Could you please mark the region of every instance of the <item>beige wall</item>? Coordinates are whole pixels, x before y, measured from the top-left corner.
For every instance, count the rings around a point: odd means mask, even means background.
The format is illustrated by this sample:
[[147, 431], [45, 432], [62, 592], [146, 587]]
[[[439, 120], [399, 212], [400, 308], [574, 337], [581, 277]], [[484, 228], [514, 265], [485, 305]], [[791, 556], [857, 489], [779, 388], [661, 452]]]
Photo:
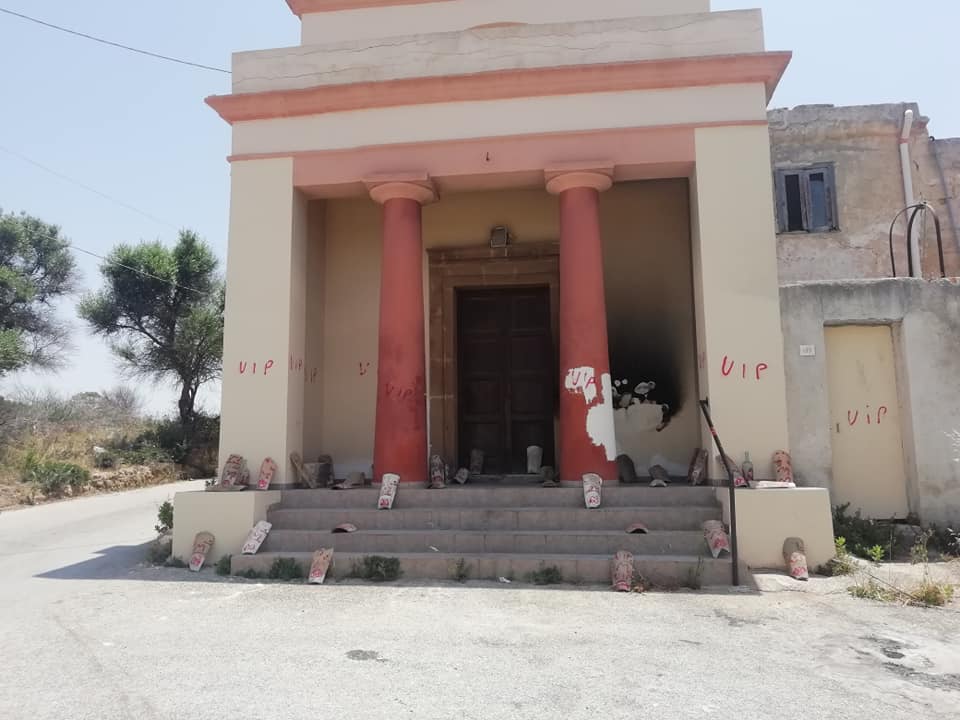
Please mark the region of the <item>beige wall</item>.
[[[819, 488], [738, 491], [736, 498], [738, 548], [741, 562], [755, 569], [785, 569], [782, 549], [784, 540], [791, 537], [801, 538], [805, 543], [808, 566], [811, 572], [835, 557], [831, 508], [829, 491]], [[718, 488], [717, 497], [724, 509], [724, 521], [729, 523], [729, 490]]]
[[323, 453], [321, 432], [322, 428], [324, 400], [324, 338], [325, 316], [324, 308], [326, 249], [326, 204], [322, 201], [312, 201], [309, 206], [308, 241], [306, 255], [305, 333], [303, 455], [307, 458], [314, 458]]
[[572, 95], [485, 101], [446, 103], [373, 109], [292, 118], [238, 122], [233, 125], [233, 154], [311, 151], [394, 144], [522, 135], [537, 133], [739, 121], [766, 121], [766, 90], [762, 81], [751, 84]]
[[[664, 433], [639, 433], [624, 424], [623, 446], [644, 468], [657, 454], [684, 466], [697, 442], [689, 238], [686, 180], [621, 184], [603, 195], [601, 208], [610, 319], [627, 326], [641, 318], [645, 334], [669, 344], [686, 404]], [[352, 469], [370, 473], [375, 417], [381, 226], [380, 209], [369, 199], [327, 201], [325, 217], [324, 310], [322, 327], [308, 325], [308, 347], [323, 333], [323, 403], [321, 424], [313, 417], [306, 428], [308, 459], [315, 451], [333, 454], [338, 476]], [[452, 194], [423, 210], [424, 248], [486, 246], [491, 226], [508, 225], [517, 243], [555, 242], [559, 235], [557, 198], [540, 189]], [[667, 283], [665, 273], [676, 274]], [[424, 255], [425, 291], [427, 269]]]
[[675, 412], [668, 426], [660, 433], [650, 427], [659, 417], [654, 408], [637, 406], [615, 411], [618, 452], [631, 456], [643, 476], [651, 465], [661, 464], [674, 474], [685, 475], [692, 451], [699, 443], [699, 411], [697, 407], [696, 363], [690, 233], [689, 191], [687, 179], [619, 184], [601, 196], [604, 260], [611, 370], [615, 379], [629, 379], [631, 388], [641, 381], [655, 380], [660, 387], [651, 397], [671, 405]]
[[227, 293], [225, 317], [220, 450], [221, 459], [235, 452], [245, 456], [254, 474], [265, 456], [275, 458], [279, 467], [276, 483], [288, 482], [289, 453], [302, 451], [303, 411], [304, 304], [307, 215], [307, 202], [293, 187], [293, 161], [287, 158], [233, 163], [232, 170], [230, 232], [227, 265]]
[[[749, 450], [759, 479], [773, 477], [772, 453], [788, 448], [782, 332], [780, 318], [775, 235], [769, 141], [766, 127], [699, 128], [696, 132], [696, 166], [693, 197], [695, 272], [698, 323], [702, 323], [700, 351], [701, 393], [709, 397], [714, 421], [728, 454], [740, 462]], [[715, 462], [711, 473], [717, 478], [720, 469]]]
[[454, 2], [447, 2], [310, 14], [302, 18], [302, 44], [307, 45], [410, 34], [457, 31], [492, 23], [508, 22], [525, 23], [551, 23], [651, 15], [667, 15], [709, 12], [709, 0], [595, 0], [589, 3], [575, 0], [458, 0]]
[[233, 58], [233, 92], [240, 93], [297, 89], [320, 86], [525, 69], [564, 67], [675, 58], [731, 55], [764, 51], [761, 11], [747, 10], [686, 17], [636, 17], [588, 22], [482, 28], [469, 32], [426, 33], [422, 30], [384, 42], [381, 38], [238, 53]]
[[196, 533], [203, 531], [213, 533], [215, 540], [206, 562], [212, 565], [223, 556], [239, 553], [251, 528], [258, 522], [266, 519], [266, 513], [271, 505], [280, 501], [281, 492], [277, 491], [261, 492], [257, 491], [218, 493], [200, 491], [177, 493], [174, 498], [174, 513], [176, 520], [173, 533], [172, 556], [187, 562], [191, 553]]

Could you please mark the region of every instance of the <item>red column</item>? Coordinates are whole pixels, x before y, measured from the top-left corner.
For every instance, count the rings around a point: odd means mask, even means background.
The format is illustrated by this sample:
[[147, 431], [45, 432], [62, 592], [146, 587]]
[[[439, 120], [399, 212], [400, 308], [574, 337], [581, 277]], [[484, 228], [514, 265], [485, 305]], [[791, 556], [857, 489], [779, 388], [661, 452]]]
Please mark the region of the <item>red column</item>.
[[378, 354], [378, 380], [374, 448], [374, 478], [377, 482], [386, 473], [397, 473], [403, 482], [425, 482], [427, 475], [427, 444], [424, 316], [422, 266], [421, 205], [436, 198], [432, 189], [408, 182], [388, 182], [371, 188], [371, 197], [383, 205], [383, 237]]
[[561, 378], [559, 417], [559, 469], [561, 480], [580, 481], [584, 473], [596, 473], [608, 482], [617, 480], [615, 461], [616, 454], [604, 287], [603, 264], [599, 216], [599, 193], [612, 185], [611, 176], [605, 172], [577, 171], [556, 175], [546, 183], [548, 191], [559, 195], [560, 215], [560, 257], [559, 355]]

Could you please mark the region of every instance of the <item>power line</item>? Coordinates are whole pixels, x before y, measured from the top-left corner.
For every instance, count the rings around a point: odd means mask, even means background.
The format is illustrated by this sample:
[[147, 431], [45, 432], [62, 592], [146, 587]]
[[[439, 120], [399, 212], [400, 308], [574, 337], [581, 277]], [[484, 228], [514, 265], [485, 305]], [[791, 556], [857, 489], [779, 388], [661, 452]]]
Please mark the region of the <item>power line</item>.
[[99, 259], [109, 264], [135, 273], [142, 276], [165, 283], [175, 288], [192, 292], [202, 296], [206, 296], [212, 293], [181, 285], [169, 280], [121, 263], [80, 247], [62, 238], [57, 238], [41, 233], [40, 235], [48, 239], [64, 242], [71, 248], [80, 252]]
[[222, 68], [198, 63], [144, 50], [91, 35], [64, 27], [4, 8], [0, 8], [0, 12], [12, 16], [53, 29], [106, 45], [136, 53], [154, 58], [206, 70], [228, 74], [232, 71]]
[[59, 172], [19, 152], [0, 145], [0, 150], [13, 156], [63, 180], [76, 185], [111, 202], [160, 224], [178, 230], [180, 226], [176, 224], [155, 216], [98, 190], [80, 181]]

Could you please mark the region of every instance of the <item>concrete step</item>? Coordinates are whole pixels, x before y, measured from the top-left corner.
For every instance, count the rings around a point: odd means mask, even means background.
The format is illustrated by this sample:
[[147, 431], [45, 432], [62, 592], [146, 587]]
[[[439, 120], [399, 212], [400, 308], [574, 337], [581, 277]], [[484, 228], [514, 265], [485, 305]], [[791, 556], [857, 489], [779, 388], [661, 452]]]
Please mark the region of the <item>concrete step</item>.
[[277, 530], [329, 530], [342, 523], [352, 523], [362, 530], [471, 530], [504, 531], [560, 530], [577, 531], [623, 531], [631, 524], [641, 522], [650, 530], [700, 530], [704, 521], [721, 517], [720, 506], [656, 507], [638, 507], [622, 508], [605, 506], [594, 510], [538, 507], [447, 509], [394, 509], [389, 511], [364, 508], [351, 509], [337, 508], [300, 509], [279, 508], [270, 510], [267, 518]]
[[[435, 508], [510, 507], [583, 507], [583, 492], [579, 487], [550, 488], [536, 487], [496, 487], [468, 486], [452, 485], [442, 490], [430, 490], [420, 486], [399, 488], [394, 507], [398, 509]], [[682, 486], [663, 488], [654, 488], [639, 486], [611, 486], [603, 489], [603, 505], [607, 507], [707, 506], [716, 504], [715, 488]], [[379, 490], [375, 488], [360, 488], [351, 490], [287, 490], [282, 493], [281, 504], [282, 508], [376, 508]]]
[[[456, 579], [457, 565], [462, 560], [469, 574], [468, 579], [494, 580], [503, 577], [519, 582], [525, 582], [529, 574], [553, 565], [560, 570], [564, 583], [610, 583], [612, 555], [565, 555], [416, 553], [391, 553], [383, 556], [399, 558], [403, 579]], [[714, 586], [731, 584], [731, 560], [683, 555], [669, 555], [659, 556], [635, 555], [635, 568], [650, 582], [662, 587], [679, 587], [693, 585]], [[233, 555], [232, 572], [237, 576], [251, 570], [265, 575], [277, 557], [294, 558], [306, 572], [309, 567], [313, 553], [284, 553], [262, 552], [254, 556]], [[360, 563], [366, 553], [336, 552], [328, 578], [341, 579], [352, 575], [355, 563]]]
[[708, 551], [702, 531], [657, 531], [642, 535], [629, 535], [622, 531], [492, 531], [436, 530], [374, 530], [345, 534], [335, 534], [328, 531], [273, 529], [261, 549], [265, 552], [311, 552], [321, 547], [332, 547], [338, 552], [373, 553], [421, 553], [438, 551], [442, 553], [515, 553], [612, 555], [620, 549], [643, 555], [698, 555]]

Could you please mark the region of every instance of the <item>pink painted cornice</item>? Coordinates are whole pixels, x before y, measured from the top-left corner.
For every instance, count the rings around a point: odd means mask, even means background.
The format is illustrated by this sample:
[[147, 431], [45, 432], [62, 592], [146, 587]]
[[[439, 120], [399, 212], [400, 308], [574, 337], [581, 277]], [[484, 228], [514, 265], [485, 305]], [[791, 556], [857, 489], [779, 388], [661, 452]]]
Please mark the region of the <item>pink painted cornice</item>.
[[376, 108], [545, 96], [754, 83], [765, 83], [769, 100], [793, 55], [788, 52], [766, 52], [751, 54], [695, 57], [588, 65], [504, 70], [462, 75], [451, 75], [320, 86], [311, 88], [234, 94], [208, 97], [206, 101], [228, 123], [302, 116]]

